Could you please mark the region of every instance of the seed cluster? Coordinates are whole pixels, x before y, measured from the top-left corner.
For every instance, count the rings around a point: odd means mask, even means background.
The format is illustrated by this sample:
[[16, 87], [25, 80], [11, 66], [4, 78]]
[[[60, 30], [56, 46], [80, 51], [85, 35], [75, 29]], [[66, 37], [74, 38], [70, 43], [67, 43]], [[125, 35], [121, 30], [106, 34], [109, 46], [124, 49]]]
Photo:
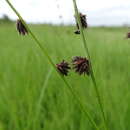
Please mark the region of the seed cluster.
[[89, 75], [90, 73], [90, 67], [89, 60], [87, 58], [79, 57], [81, 56], [77, 56], [75, 57], [74, 57], [72, 61], [73, 65], [73, 68], [76, 70], [74, 71], [80, 74], [80, 75], [85, 74]]
[[20, 35], [24, 35], [28, 34], [28, 32], [26, 28], [23, 24], [21, 20], [17, 20], [16, 26], [18, 31]]
[[[90, 73], [90, 65], [89, 60], [85, 57], [83, 57], [77, 56], [73, 58], [72, 61], [72, 67], [73, 65], [72, 69], [77, 73], [80, 75], [85, 74], [83, 75], [87, 74], [89, 77]], [[69, 72], [69, 68], [70, 69], [72, 68], [70, 67], [68, 62], [65, 62], [64, 59], [61, 63], [57, 64], [56, 65], [57, 70], [64, 76], [67, 76]]]
[[127, 38], [130, 38], [130, 32], [127, 33]]
[[[81, 25], [83, 29], [87, 28], [88, 26], [87, 22], [86, 15], [85, 15], [81, 13], [79, 13]], [[73, 33], [77, 34], [80, 34], [79, 24], [77, 23], [76, 22], [77, 30]]]
[[68, 63], [63, 60], [61, 63], [57, 64], [56, 65], [57, 68], [60, 73], [66, 76], [68, 75], [68, 72], [70, 68], [69, 65], [69, 63]]

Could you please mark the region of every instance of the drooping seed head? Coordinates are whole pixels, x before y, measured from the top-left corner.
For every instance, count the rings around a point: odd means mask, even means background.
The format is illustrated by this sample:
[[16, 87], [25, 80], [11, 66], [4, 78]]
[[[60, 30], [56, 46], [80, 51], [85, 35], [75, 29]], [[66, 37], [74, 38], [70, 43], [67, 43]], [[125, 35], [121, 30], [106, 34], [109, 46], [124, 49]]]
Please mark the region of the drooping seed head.
[[86, 15], [83, 15], [81, 12], [80, 15], [81, 24], [83, 28], [87, 28], [88, 27], [87, 22]]
[[26, 28], [21, 21], [22, 20], [17, 20], [16, 26], [18, 31], [20, 35], [24, 35], [28, 34], [28, 32]]
[[[81, 13], [79, 13], [80, 17], [81, 24], [82, 28], [87, 28], [88, 26], [87, 22], [86, 15], [85, 15]], [[79, 29], [79, 25], [80, 24], [76, 23], [77, 29]]]
[[69, 71], [69, 69], [72, 69], [69, 67], [69, 63], [64, 61], [64, 59], [61, 63], [57, 64], [56, 65], [56, 66], [58, 70], [63, 76], [67, 76]]
[[127, 33], [127, 38], [130, 38], [130, 32]]
[[85, 76], [85, 74], [90, 75], [90, 64], [88, 59], [87, 58], [79, 57], [81, 56], [77, 56], [72, 59], [73, 68], [75, 71], [76, 72], [80, 74], [80, 75], [84, 74]]
[[[86, 15], [84, 15], [81, 13], [79, 13], [80, 17], [81, 25], [83, 29], [87, 28], [88, 26], [87, 22]], [[76, 23], [77, 29], [74, 33], [76, 34], [80, 34], [79, 25], [80, 24]]]

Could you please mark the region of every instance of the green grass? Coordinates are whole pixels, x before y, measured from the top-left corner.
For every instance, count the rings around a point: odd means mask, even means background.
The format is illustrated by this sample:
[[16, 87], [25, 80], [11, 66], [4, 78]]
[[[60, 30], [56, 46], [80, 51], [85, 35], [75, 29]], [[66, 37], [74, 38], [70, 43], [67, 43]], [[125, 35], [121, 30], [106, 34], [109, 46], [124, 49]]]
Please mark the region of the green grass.
[[[13, 24], [1, 24], [0, 27], [0, 99], [0, 130], [66, 130], [94, 130], [93, 126], [89, 122], [80, 111], [79, 107], [75, 103], [71, 94], [69, 93], [64, 84], [55, 71], [53, 70], [45, 56], [41, 54], [41, 50], [36, 45], [34, 40], [29, 36], [24, 36], [26, 37], [19, 36]], [[107, 116], [107, 122], [110, 130], [129, 130], [130, 128], [129, 124], [130, 120], [130, 107], [129, 103], [130, 99], [130, 90], [129, 86], [130, 82], [130, 75], [129, 71], [130, 61], [130, 41], [125, 39], [127, 28], [89, 28], [85, 34], [89, 48], [95, 75], [97, 83], [99, 87], [100, 93], [103, 98], [105, 112]], [[71, 62], [71, 58], [74, 56], [84, 56], [85, 54], [80, 36], [73, 34], [75, 27], [71, 27], [40, 25], [30, 25], [34, 33], [37, 35], [41, 42], [45, 43], [45, 46], [55, 64], [61, 62], [63, 59]], [[101, 115], [95, 92], [90, 77], [80, 76], [71, 71], [68, 77], [66, 77], [68, 81], [78, 93], [83, 103], [89, 110], [89, 111], [97, 125], [103, 130], [103, 122], [101, 119]], [[41, 102], [41, 106], [37, 107], [44, 87], [45, 87], [43, 99]], [[51, 72], [51, 74], [47, 74]]]

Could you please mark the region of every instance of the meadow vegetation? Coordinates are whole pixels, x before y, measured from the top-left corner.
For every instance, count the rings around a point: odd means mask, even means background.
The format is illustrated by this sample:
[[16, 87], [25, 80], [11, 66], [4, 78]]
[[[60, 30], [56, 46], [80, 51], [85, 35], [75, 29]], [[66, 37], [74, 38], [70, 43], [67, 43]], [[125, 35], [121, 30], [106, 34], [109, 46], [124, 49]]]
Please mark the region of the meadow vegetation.
[[[59, 77], [39, 48], [35, 43], [35, 41], [29, 36], [20, 36], [16, 30], [15, 24], [0, 24], [0, 80], [0, 130], [51, 130], [94, 130], [93, 126], [86, 119], [70, 93], [66, 88], [64, 82]], [[129, 130], [130, 128], [129, 121], [130, 123], [130, 104], [129, 106], [130, 95], [129, 91], [130, 77], [129, 69], [130, 63], [130, 41], [126, 37], [127, 28], [111, 27], [94, 27], [96, 28], [89, 27], [85, 32], [85, 36], [87, 40], [93, 66], [94, 72], [100, 93], [103, 100], [105, 113], [107, 118], [107, 122], [110, 130]], [[29, 25], [32, 30], [44, 45], [55, 64], [56, 64], [64, 60], [71, 62], [72, 56], [85, 56], [84, 48], [80, 36], [73, 33], [76, 27], [70, 26], [35, 25]], [[99, 128], [104, 130], [102, 118], [96, 96], [90, 76], [80, 76], [72, 71], [69, 74], [66, 78], [69, 83], [77, 93], [85, 107], [86, 107]]]

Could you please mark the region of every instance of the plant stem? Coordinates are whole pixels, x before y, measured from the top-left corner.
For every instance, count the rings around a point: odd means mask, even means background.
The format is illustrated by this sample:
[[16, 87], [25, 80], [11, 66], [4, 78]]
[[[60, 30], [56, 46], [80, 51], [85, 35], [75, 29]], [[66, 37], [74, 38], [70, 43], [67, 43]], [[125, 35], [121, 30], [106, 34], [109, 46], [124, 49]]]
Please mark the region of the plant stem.
[[102, 114], [105, 126], [105, 129], [108, 130], [108, 128], [106, 120], [103, 106], [101, 98], [99, 92], [98, 88], [94, 74], [92, 66], [91, 59], [89, 51], [85, 37], [81, 23], [81, 21], [78, 9], [76, 2], [76, 0], [73, 0], [73, 3], [76, 16], [77, 23], [78, 23], [81, 34], [82, 40], [83, 40], [83, 44], [85, 49], [85, 51], [88, 57], [90, 62], [90, 66], [91, 78], [95, 89], [98, 101]]
[[90, 115], [88, 111], [81, 102], [80, 98], [77, 96], [77, 94], [65, 79], [63, 75], [61, 75], [55, 66], [55, 65], [52, 60], [45, 48], [41, 45], [41, 43], [33, 33], [25, 22], [21, 16], [18, 12], [10, 2], [11, 1], [7, 0], [6, 1], [11, 8], [16, 14], [19, 18], [30, 34], [35, 41], [37, 45], [38, 45], [41, 50], [41, 51], [46, 57], [50, 63], [57, 72], [63, 81], [64, 82], [71, 93], [73, 97], [79, 106], [82, 112], [83, 112], [90, 122], [94, 127], [96, 130], [100, 130], [99, 129], [94, 121]]

